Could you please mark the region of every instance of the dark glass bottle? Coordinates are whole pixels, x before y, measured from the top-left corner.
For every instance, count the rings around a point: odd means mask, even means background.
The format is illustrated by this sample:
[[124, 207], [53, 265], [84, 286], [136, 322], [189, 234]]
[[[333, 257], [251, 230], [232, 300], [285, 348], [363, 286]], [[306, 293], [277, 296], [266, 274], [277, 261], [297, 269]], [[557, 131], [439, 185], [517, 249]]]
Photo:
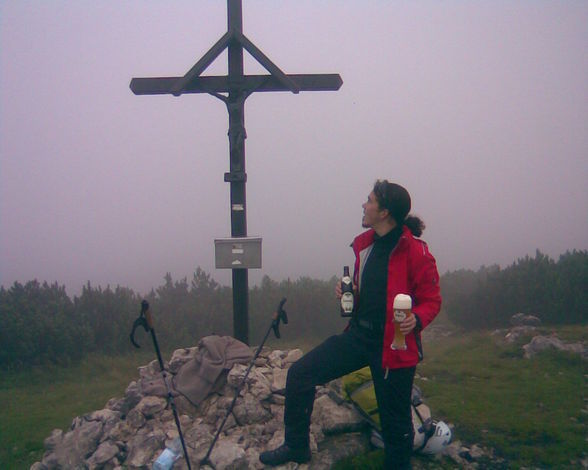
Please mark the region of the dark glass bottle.
[[344, 270], [343, 277], [341, 281], [341, 289], [342, 295], [340, 300], [341, 304], [341, 309], [340, 309], [342, 317], [351, 317], [354, 309], [354, 295], [352, 283], [352, 280], [349, 273], [349, 266], [344, 266]]

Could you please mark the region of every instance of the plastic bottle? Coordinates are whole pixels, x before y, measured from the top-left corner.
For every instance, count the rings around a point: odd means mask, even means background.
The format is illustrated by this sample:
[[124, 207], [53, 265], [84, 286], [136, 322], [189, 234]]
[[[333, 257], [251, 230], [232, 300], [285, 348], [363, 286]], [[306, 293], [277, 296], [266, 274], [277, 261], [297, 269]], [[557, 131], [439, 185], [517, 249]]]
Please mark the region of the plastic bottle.
[[176, 437], [163, 451], [158, 457], [152, 466], [152, 470], [169, 470], [173, 467], [174, 463], [178, 460], [182, 453], [182, 447], [180, 438]]
[[351, 317], [354, 307], [354, 294], [353, 290], [352, 281], [349, 272], [349, 266], [344, 266], [344, 272], [343, 277], [341, 281], [341, 289], [342, 295], [340, 300], [341, 302], [341, 317]]

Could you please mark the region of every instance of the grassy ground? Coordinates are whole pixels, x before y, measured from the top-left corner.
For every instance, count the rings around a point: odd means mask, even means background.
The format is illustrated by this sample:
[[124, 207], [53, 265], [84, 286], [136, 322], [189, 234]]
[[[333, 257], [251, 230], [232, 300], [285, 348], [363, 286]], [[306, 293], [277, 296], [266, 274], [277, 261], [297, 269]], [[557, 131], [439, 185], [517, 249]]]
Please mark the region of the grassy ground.
[[[464, 445], [477, 443], [494, 449], [507, 463], [507, 468], [581, 468], [578, 460], [586, 457], [587, 418], [585, 378], [586, 364], [579, 356], [566, 353], [545, 352], [532, 359], [524, 359], [521, 347], [529, 338], [524, 339], [513, 345], [506, 345], [500, 340], [504, 335], [479, 334], [454, 336], [426, 344], [426, 359], [418, 368], [419, 377], [415, 382], [422, 388], [426, 403], [431, 407], [434, 417], [455, 425], [454, 438], [462, 441]], [[382, 457], [379, 453], [347, 460], [336, 469], [366, 468], [381, 469]], [[587, 340], [588, 327], [558, 329], [558, 337], [570, 341]], [[426, 458], [419, 458], [419, 468], [439, 468], [443, 464]]]
[[[577, 356], [561, 353], [545, 353], [533, 359], [522, 358], [521, 343], [505, 345], [495, 336], [487, 334], [456, 335], [424, 344], [426, 359], [419, 367], [416, 382], [421, 388], [435, 418], [455, 424], [454, 437], [466, 444], [478, 443], [495, 449], [508, 463], [508, 468], [577, 468], [569, 462], [581, 458], [586, 448], [586, 407], [584, 403], [586, 364]], [[152, 352], [140, 350], [140, 354], [114, 358], [104, 357], [90, 357], [78, 365], [67, 368], [40, 369], [25, 373], [2, 374], [0, 381], [0, 469], [26, 469], [43, 455], [43, 440], [56, 428], [66, 430], [74, 417], [103, 407], [109, 398], [122, 396], [128, 383], [137, 377], [137, 367], [155, 359]], [[343, 462], [337, 469], [381, 469], [383, 460], [381, 451]], [[575, 341], [588, 338], [588, 327], [560, 328], [558, 332], [560, 338]], [[455, 468], [438, 461], [422, 458], [417, 460], [420, 468]]]
[[[421, 369], [421, 375], [429, 380], [419, 380], [425, 395], [435, 413], [455, 424], [457, 437], [465, 441], [476, 442], [494, 448], [516, 468], [523, 466], [538, 466], [544, 468], [562, 468], [570, 464], [570, 460], [580, 458], [586, 449], [585, 363], [579, 356], [567, 353], [545, 352], [532, 359], [524, 359], [521, 348], [522, 342], [512, 345], [501, 344], [496, 337], [480, 334], [438, 344]], [[560, 336], [577, 340], [578, 330], [560, 331]], [[586, 340], [586, 327], [580, 335]]]
[[28, 469], [32, 463], [41, 459], [44, 452], [43, 441], [55, 428], [66, 430], [70, 425], [74, 417], [103, 408], [110, 397], [122, 397], [129, 382], [138, 376], [137, 367], [151, 361], [155, 357], [144, 352], [122, 357], [89, 357], [77, 365], [66, 368], [60, 367], [40, 368], [24, 373], [1, 374], [0, 383], [0, 469]]

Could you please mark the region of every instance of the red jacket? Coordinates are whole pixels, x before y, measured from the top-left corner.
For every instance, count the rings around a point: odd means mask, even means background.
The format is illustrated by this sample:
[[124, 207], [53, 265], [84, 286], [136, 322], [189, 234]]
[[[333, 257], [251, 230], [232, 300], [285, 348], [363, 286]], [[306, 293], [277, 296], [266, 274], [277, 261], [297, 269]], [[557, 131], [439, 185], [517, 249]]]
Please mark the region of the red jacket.
[[[396, 294], [403, 293], [411, 296], [413, 305], [412, 312], [418, 316], [422, 328], [426, 327], [435, 317], [439, 312], [441, 305], [441, 299], [438, 273], [435, 260], [429, 251], [427, 244], [423, 241], [414, 237], [406, 225], [396, 246], [390, 254], [388, 266], [388, 278], [386, 316], [382, 363], [382, 368], [391, 369], [416, 366], [419, 360], [416, 335], [420, 335], [416, 328], [406, 336], [407, 350], [392, 350], [391, 346], [394, 334], [393, 309], [393, 301]], [[359, 288], [361, 284], [361, 275], [365, 262], [373, 244], [375, 231], [368, 230], [355, 238], [352, 247], [355, 254], [354, 283]]]

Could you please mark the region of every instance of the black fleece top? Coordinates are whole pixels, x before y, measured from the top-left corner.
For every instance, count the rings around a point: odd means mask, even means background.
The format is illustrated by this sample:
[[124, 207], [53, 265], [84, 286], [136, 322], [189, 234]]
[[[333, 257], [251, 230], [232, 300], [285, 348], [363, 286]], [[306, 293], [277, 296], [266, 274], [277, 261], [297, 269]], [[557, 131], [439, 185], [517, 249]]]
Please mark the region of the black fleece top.
[[372, 248], [365, 263], [362, 273], [357, 318], [363, 320], [367, 320], [375, 327], [383, 332], [385, 320], [387, 288], [388, 267], [390, 254], [397, 244], [402, 232], [402, 227], [396, 227], [385, 235], [381, 237], [375, 234]]

